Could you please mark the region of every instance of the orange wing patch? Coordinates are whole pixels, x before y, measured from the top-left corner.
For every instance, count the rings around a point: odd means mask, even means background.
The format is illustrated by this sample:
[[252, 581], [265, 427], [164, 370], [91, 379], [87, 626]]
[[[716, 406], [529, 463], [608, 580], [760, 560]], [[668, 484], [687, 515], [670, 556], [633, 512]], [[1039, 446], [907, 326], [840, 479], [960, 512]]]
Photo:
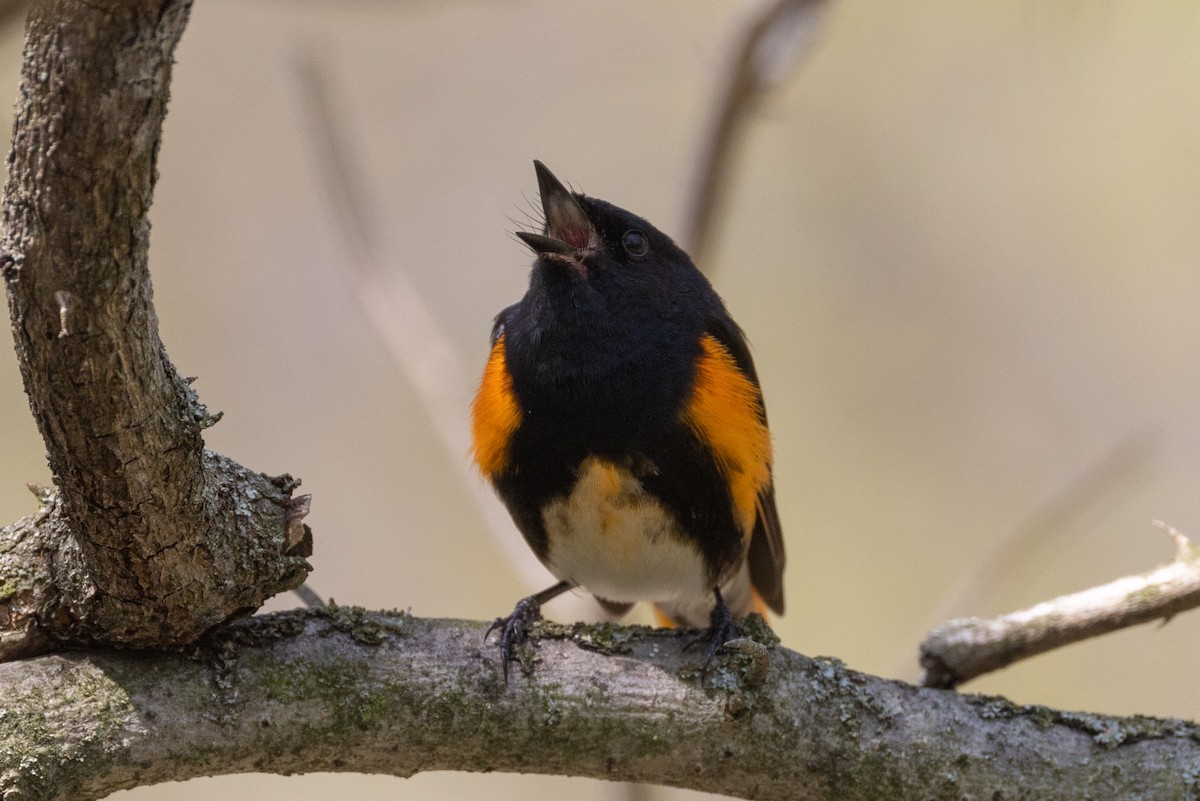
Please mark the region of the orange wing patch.
[[691, 397], [682, 414], [682, 419], [710, 449], [729, 483], [736, 518], [746, 539], [751, 536], [757, 515], [757, 496], [769, 484], [772, 449], [769, 433], [764, 421], [760, 390], [742, 372], [727, 349], [711, 335], [701, 337], [702, 352], [697, 360], [695, 381]]
[[508, 465], [510, 440], [521, 422], [521, 412], [512, 388], [512, 381], [507, 369], [504, 339], [502, 334], [494, 344], [483, 374], [482, 382], [474, 400], [472, 411], [473, 458], [483, 474], [490, 478], [502, 472]]

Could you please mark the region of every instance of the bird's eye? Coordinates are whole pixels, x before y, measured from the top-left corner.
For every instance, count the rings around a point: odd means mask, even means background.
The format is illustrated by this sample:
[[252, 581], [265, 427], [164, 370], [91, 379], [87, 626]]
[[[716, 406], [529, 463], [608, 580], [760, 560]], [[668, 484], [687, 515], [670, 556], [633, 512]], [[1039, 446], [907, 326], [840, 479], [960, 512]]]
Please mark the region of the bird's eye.
[[646, 234], [639, 230], [635, 229], [631, 229], [623, 235], [622, 244], [627, 253], [632, 256], [640, 256], [645, 254], [649, 249], [649, 242]]

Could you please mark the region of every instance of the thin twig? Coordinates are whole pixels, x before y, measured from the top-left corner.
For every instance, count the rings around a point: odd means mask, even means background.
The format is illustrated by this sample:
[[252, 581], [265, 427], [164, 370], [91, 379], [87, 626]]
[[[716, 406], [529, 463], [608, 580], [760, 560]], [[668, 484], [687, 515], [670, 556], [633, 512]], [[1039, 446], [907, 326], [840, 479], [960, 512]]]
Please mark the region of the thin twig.
[[1175, 559], [1147, 573], [1120, 578], [1110, 583], [1047, 601], [1029, 608], [990, 619], [969, 618], [952, 621], [931, 632], [921, 646], [921, 665], [926, 670], [922, 682], [925, 686], [948, 688], [1028, 657], [1126, 627], [1161, 619], [1166, 620], [1181, 612], [1200, 606], [1200, 551], [1175, 529], [1156, 521], [1173, 538], [1176, 548]]
[[[1122, 441], [1111, 451], [1088, 466], [1017, 525], [988, 542], [986, 555], [973, 567], [954, 577], [948, 590], [920, 628], [930, 630], [943, 622], [968, 615], [971, 611], [983, 608], [988, 601], [996, 596], [1004, 582], [1012, 580], [1028, 561], [1030, 553], [1058, 536], [1087, 511], [1093, 511], [1105, 500], [1117, 497], [1147, 477], [1153, 457], [1158, 451], [1158, 440], [1148, 432], [1138, 432]], [[918, 680], [910, 643], [896, 661], [896, 668], [887, 674], [907, 680]]]
[[31, 3], [30, 0], [2, 0], [0, 3], [0, 31], [7, 30], [10, 26], [23, 23], [28, 14]]
[[299, 597], [306, 607], [311, 608], [317, 608], [326, 606], [326, 603], [318, 593], [312, 589], [306, 583], [292, 589], [293, 593]]
[[688, 205], [684, 213], [681, 241], [696, 263], [711, 272], [713, 266], [708, 264], [709, 248], [714, 235], [714, 221], [723, 201], [735, 151], [750, 113], [768, 90], [779, 84], [800, 59], [810, 51], [821, 10], [827, 5], [826, 0], [768, 0], [757, 7], [740, 33], [729, 62], [721, 73], [728, 76], [720, 90], [711, 121], [707, 125], [696, 162], [696, 171], [684, 198]]

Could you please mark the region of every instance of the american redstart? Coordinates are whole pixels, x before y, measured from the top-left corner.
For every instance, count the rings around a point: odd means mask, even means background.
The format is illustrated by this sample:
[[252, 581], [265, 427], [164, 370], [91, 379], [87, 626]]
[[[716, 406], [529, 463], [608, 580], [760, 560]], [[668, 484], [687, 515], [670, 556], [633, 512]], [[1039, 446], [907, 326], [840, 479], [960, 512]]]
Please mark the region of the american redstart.
[[736, 633], [736, 621], [765, 605], [782, 615], [784, 552], [772, 481], [772, 448], [760, 387], [746, 341], [716, 292], [683, 250], [644, 219], [601, 200], [569, 191], [542, 163], [535, 161], [544, 221], [542, 233], [516, 232], [536, 255], [526, 295], [495, 318], [489, 356], [473, 407], [473, 455], [478, 467], [495, 488], [533, 552], [560, 582], [519, 602], [510, 616], [496, 619], [505, 677], [513, 650], [541, 615], [540, 605], [574, 587], [586, 589], [611, 612], [622, 614], [638, 601], [651, 601], [670, 624], [708, 628], [706, 662]]

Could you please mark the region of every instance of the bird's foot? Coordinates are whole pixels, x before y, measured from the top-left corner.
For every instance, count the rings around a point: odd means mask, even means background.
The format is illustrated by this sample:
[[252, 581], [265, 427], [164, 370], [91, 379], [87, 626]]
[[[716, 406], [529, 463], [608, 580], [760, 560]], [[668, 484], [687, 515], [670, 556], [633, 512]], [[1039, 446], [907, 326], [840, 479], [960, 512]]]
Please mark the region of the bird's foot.
[[484, 634], [485, 641], [493, 631], [500, 631], [499, 645], [502, 667], [505, 683], [508, 684], [509, 664], [515, 658], [514, 649], [525, 641], [534, 624], [542, 619], [541, 604], [537, 596], [530, 596], [519, 600], [510, 616], [496, 618]]
[[731, 611], [725, 603], [719, 592], [716, 592], [716, 603], [710, 615], [710, 627], [683, 647], [687, 650], [703, 643], [706, 644], [705, 651], [705, 657], [701, 677], [702, 681], [707, 678], [709, 667], [713, 659], [726, 643], [741, 635], [739, 625], [735, 622]]

